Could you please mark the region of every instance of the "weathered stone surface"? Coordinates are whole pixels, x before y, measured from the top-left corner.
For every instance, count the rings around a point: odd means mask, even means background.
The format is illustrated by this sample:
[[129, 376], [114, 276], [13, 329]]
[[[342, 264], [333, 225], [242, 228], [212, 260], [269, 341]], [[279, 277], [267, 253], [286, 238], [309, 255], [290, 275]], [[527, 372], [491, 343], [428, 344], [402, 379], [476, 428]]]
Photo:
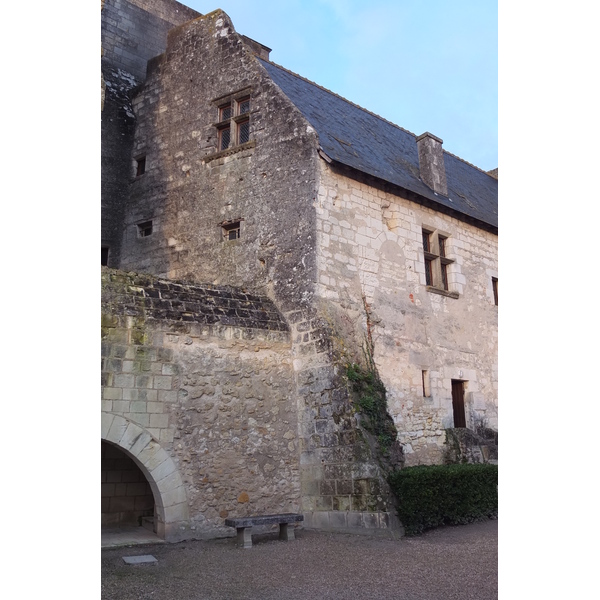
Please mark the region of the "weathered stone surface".
[[[123, 231], [119, 267], [133, 272], [103, 270], [102, 409], [142, 428], [172, 459], [183, 482], [168, 501], [186, 499], [189, 521], [177, 523], [178, 506], [160, 526], [177, 538], [224, 535], [222, 518], [280, 511], [302, 511], [311, 523], [330, 528], [393, 528], [394, 506], [373, 441], [364, 431], [364, 420], [350, 395], [345, 370], [348, 363], [365, 361], [365, 336], [373, 338], [372, 358], [387, 389], [389, 411], [399, 432], [399, 451], [410, 465], [443, 461], [446, 428], [452, 426], [452, 380], [464, 381], [467, 425], [497, 427], [497, 310], [490, 278], [497, 278], [497, 236], [445, 211], [442, 215], [410, 193], [322, 159], [317, 132], [269, 75], [268, 65], [254, 56], [267, 50], [237, 34], [227, 14], [219, 10], [171, 29], [161, 51], [149, 61], [142, 86], [122, 69], [107, 77], [106, 123], [118, 113], [128, 128], [115, 165], [113, 199]], [[436, 289], [425, 281], [422, 228], [446, 238], [449, 290]], [[178, 22], [169, 0], [112, 1], [147, 9], [168, 23]], [[119, 421], [105, 419], [102, 430], [118, 443], [131, 441]], [[220, 144], [225, 126], [233, 137], [228, 148]], [[245, 138], [237, 136], [246, 117]], [[156, 471], [162, 482], [173, 475]], [[142, 157], [144, 169], [132, 170]], [[249, 100], [248, 110], [242, 114], [240, 106]], [[148, 444], [148, 463], [155, 459]]]
[[[164, 511], [161, 521], [172, 539], [229, 535], [223, 524], [223, 514], [238, 516], [247, 514], [297, 511], [300, 505], [299, 446], [289, 335], [284, 322], [268, 300], [229, 289], [205, 310], [213, 311], [220, 303], [247, 302], [272, 317], [261, 321], [262, 329], [252, 329], [258, 321], [240, 317], [235, 326], [206, 327], [193, 322], [182, 332], [176, 319], [158, 318], [145, 308], [146, 291], [160, 288], [158, 280], [105, 269], [103, 311], [118, 318], [106, 320], [103, 346], [104, 366], [113, 377], [105, 380], [104, 406], [110, 414], [103, 423], [106, 438], [136, 456], [145, 467], [147, 478], [166, 490], [160, 493]], [[180, 285], [176, 290], [183, 303], [190, 294], [202, 295], [197, 287]], [[184, 500], [189, 508], [189, 516], [183, 522], [179, 505]], [[134, 328], [145, 342], [141, 346], [131, 332]], [[129, 362], [115, 359], [115, 355], [130, 356]], [[130, 315], [123, 315], [123, 305], [132, 308]], [[178, 523], [179, 531], [166, 527], [169, 523]], [[149, 365], [149, 375], [133, 375], [144, 370]], [[141, 438], [146, 440], [143, 448], [135, 449]], [[106, 399], [125, 397], [133, 399], [126, 401]], [[134, 373], [119, 373], [125, 367]], [[241, 335], [246, 331], [253, 331], [254, 335]], [[161, 396], [160, 392], [170, 393], [174, 396]], [[224, 291], [209, 286], [209, 291]], [[175, 290], [169, 283], [164, 289]]]

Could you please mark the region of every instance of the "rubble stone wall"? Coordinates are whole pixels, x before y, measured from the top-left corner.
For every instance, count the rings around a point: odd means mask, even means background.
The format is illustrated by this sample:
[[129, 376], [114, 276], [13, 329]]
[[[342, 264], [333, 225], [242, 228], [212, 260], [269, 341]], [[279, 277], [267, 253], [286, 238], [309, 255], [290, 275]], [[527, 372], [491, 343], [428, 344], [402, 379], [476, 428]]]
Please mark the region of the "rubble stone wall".
[[227, 288], [203, 287], [163, 281], [135, 274], [103, 269], [102, 411], [107, 417], [122, 418], [138, 427], [166, 452], [176, 466], [176, 476], [182, 479], [189, 518], [171, 524], [168, 539], [202, 538], [231, 535], [232, 529], [223, 527], [224, 518], [279, 512], [298, 512], [300, 508], [299, 448], [296, 402], [289, 335], [285, 324], [270, 301]]
[[[137, 120], [133, 156], [145, 156], [146, 172], [132, 181], [123, 242], [123, 267], [174, 279], [246, 287], [272, 298], [290, 326], [292, 364], [298, 401], [297, 411], [302, 489], [302, 507], [308, 527], [355, 529], [389, 527], [393, 520], [390, 496], [382, 491], [383, 478], [362, 437], [348, 393], [343, 365], [337, 364], [329, 324], [322, 318], [313, 293], [316, 281], [316, 201], [319, 172], [318, 141], [314, 130], [270, 79], [222, 10], [213, 12], [171, 31], [165, 54], [150, 63], [147, 81], [133, 100]], [[219, 105], [249, 95], [250, 141], [220, 151], [218, 146]], [[223, 236], [222, 223], [240, 221], [240, 237], [231, 240]], [[141, 237], [138, 230], [139, 223], [152, 221], [152, 235]]]

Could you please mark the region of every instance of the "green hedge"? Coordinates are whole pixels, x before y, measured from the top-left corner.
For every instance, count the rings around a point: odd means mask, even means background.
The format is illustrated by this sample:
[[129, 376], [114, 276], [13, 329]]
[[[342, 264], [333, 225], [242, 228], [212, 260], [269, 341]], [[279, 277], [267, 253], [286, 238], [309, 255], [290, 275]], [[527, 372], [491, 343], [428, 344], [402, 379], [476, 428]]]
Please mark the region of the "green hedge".
[[444, 525], [462, 524], [497, 516], [498, 506], [497, 484], [498, 478], [498, 466], [491, 464], [455, 464], [445, 465], [407, 467], [394, 472], [389, 479], [390, 484], [399, 501], [399, 517], [405, 529], [406, 535], [415, 535], [429, 529]]

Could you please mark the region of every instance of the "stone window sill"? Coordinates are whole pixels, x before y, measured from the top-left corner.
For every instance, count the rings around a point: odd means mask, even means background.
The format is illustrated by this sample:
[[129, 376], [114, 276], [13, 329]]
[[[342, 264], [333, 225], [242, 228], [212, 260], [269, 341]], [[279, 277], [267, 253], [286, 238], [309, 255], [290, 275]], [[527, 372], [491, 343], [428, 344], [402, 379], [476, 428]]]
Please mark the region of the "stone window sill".
[[232, 155], [245, 150], [254, 148], [256, 144], [255, 140], [248, 141], [248, 142], [208, 155], [203, 158], [204, 163], [208, 163], [214, 160]]
[[459, 294], [458, 292], [448, 291], [431, 286], [426, 286], [426, 291], [436, 294], [442, 295], [448, 297], [455, 299], [459, 299]]

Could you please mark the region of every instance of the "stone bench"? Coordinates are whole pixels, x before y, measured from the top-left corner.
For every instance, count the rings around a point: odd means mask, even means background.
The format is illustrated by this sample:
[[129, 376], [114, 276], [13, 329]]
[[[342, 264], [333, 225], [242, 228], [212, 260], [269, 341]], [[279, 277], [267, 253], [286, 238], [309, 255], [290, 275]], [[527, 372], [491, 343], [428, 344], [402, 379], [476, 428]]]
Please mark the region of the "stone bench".
[[294, 530], [294, 523], [303, 521], [303, 515], [291, 513], [280, 514], [259, 516], [254, 516], [239, 518], [229, 518], [225, 520], [225, 526], [237, 528], [237, 541], [238, 545], [244, 548], [252, 548], [252, 540], [251, 535], [253, 526], [279, 524], [280, 528], [279, 533], [279, 539], [287, 541], [295, 539]]

